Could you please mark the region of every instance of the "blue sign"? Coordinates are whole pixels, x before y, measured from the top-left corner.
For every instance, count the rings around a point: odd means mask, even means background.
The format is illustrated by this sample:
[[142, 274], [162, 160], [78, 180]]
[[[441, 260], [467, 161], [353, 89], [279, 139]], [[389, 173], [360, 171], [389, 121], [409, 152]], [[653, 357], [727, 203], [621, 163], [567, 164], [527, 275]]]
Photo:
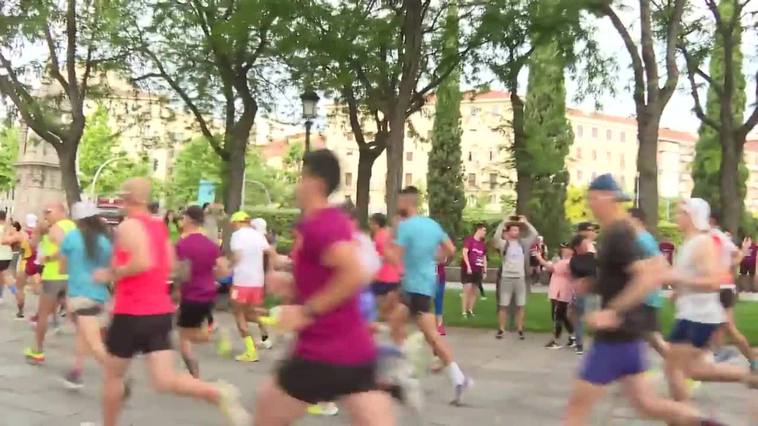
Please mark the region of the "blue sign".
[[215, 200], [215, 185], [213, 182], [206, 180], [202, 179], [199, 181], [198, 192], [198, 198], [197, 202], [201, 206], [206, 203], [213, 203]]

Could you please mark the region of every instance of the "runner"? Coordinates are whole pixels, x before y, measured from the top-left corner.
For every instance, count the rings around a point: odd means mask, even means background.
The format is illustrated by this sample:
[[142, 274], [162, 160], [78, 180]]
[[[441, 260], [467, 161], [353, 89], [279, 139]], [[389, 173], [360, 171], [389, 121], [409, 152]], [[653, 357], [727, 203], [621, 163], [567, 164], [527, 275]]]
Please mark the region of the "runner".
[[76, 222], [77, 229], [73, 229], [65, 237], [60, 247], [60, 271], [68, 274], [67, 305], [71, 312], [76, 325], [75, 352], [73, 367], [63, 378], [65, 386], [70, 389], [81, 389], [83, 385], [81, 376], [86, 354], [91, 353], [98, 363], [104, 366], [107, 354], [103, 341], [102, 334], [107, 325], [108, 315], [105, 305], [109, 297], [109, 292], [105, 281], [94, 281], [92, 275], [96, 269], [108, 267], [112, 254], [112, 247], [109, 239], [107, 225], [100, 219], [96, 206], [88, 202], [78, 202], [72, 206], [72, 217]]
[[584, 360], [579, 377], [575, 382], [568, 405], [564, 424], [568, 426], [587, 425], [591, 411], [606, 392], [610, 383], [620, 382], [626, 396], [638, 412], [648, 417], [663, 420], [671, 424], [692, 425], [714, 425], [718, 423], [704, 423], [698, 411], [690, 406], [659, 397], [649, 383], [645, 374], [646, 366], [645, 355], [646, 345], [642, 339], [644, 316], [640, 304], [652, 288], [659, 286], [665, 277], [657, 263], [648, 259], [644, 260], [636, 236], [621, 203], [630, 199], [608, 173], [596, 178], [589, 187], [588, 205], [603, 227], [602, 239], [597, 257], [598, 263], [598, 278], [594, 291], [600, 295], [604, 310], [593, 313], [588, 319], [588, 324], [597, 329], [594, 343]]
[[59, 258], [59, 247], [67, 234], [76, 228], [74, 222], [67, 218], [66, 208], [63, 203], [57, 202], [49, 205], [46, 209], [43, 223], [39, 230], [39, 235], [42, 235], [39, 248], [43, 268], [41, 276], [42, 280], [42, 292], [39, 298], [36, 324], [35, 329], [35, 346], [25, 349], [25, 356], [28, 361], [35, 364], [43, 363], [45, 359], [43, 344], [47, 330], [48, 322], [50, 315], [56, 321], [56, 307], [60, 304], [64, 304], [68, 275], [60, 271]]
[[255, 425], [290, 425], [304, 415], [309, 404], [326, 401], [340, 400], [350, 415], [352, 424], [369, 425], [395, 425], [391, 398], [384, 392], [378, 391], [375, 378], [377, 352], [366, 323], [361, 317], [358, 296], [370, 275], [362, 267], [355, 245], [349, 218], [338, 208], [328, 207], [328, 197], [337, 189], [341, 174], [338, 160], [332, 152], [327, 150], [317, 150], [306, 153], [302, 167], [303, 173], [296, 190], [297, 201], [304, 214], [297, 227], [297, 239], [293, 247], [294, 269], [294, 280], [288, 280], [280, 272], [270, 285], [283, 293], [294, 292], [296, 304], [280, 306], [278, 322], [281, 329], [298, 333], [294, 351], [279, 367], [275, 377], [268, 380], [259, 390], [255, 413]]
[[265, 236], [250, 226], [250, 216], [242, 210], [233, 214], [230, 219], [234, 230], [230, 245], [233, 255], [233, 286], [230, 292], [230, 297], [238, 330], [245, 346], [245, 352], [235, 357], [238, 362], [258, 362], [258, 357], [254, 341], [249, 331], [248, 322], [257, 322], [261, 331], [261, 345], [267, 349], [271, 349], [271, 343], [268, 339], [267, 327], [258, 321], [258, 315], [265, 315], [264, 296], [265, 262], [264, 255], [268, 255], [269, 266], [276, 257], [276, 253], [266, 240]]
[[734, 272], [742, 259], [742, 253], [732, 240], [719, 229], [720, 215], [717, 211], [712, 211], [710, 217], [710, 224], [712, 228], [712, 235], [719, 239], [719, 259], [728, 272], [725, 277], [729, 279], [720, 285], [720, 301], [725, 311], [726, 321], [716, 332], [713, 339], [716, 347], [715, 357], [716, 361], [725, 361], [729, 359], [730, 352], [721, 347], [725, 333], [728, 335], [749, 363], [752, 370], [758, 369], [758, 361], [746, 338], [737, 328], [734, 316], [734, 309], [737, 299], [737, 289], [733, 280]]
[[36, 263], [37, 253], [36, 245], [33, 244], [33, 236], [38, 221], [36, 215], [29, 213], [26, 217], [26, 224], [21, 241], [21, 261], [18, 269], [16, 283], [17, 288], [16, 297], [18, 310], [16, 317], [19, 321], [25, 318], [24, 312], [25, 302], [25, 291], [28, 280], [32, 280], [33, 288], [36, 292], [39, 285], [41, 267]]
[[446, 336], [446, 330], [444, 326], [444, 318], [443, 314], [444, 306], [444, 301], [446, 282], [446, 273], [445, 269], [448, 259], [446, 258], [437, 264], [437, 271], [436, 276], [437, 280], [437, 284], [435, 296], [435, 312], [437, 328], [438, 333], [442, 336]]
[[576, 352], [577, 355], [583, 355], [584, 351], [584, 323], [583, 319], [584, 315], [587, 295], [589, 289], [593, 285], [596, 276], [597, 266], [594, 239], [597, 235], [594, 226], [588, 223], [592, 228], [588, 230], [580, 224], [578, 228], [578, 233], [572, 240], [571, 244], [575, 254], [572, 258], [569, 265], [572, 277], [572, 282], [575, 293], [571, 303], [572, 319], [575, 326]]
[[727, 319], [720, 301], [719, 289], [727, 273], [721, 239], [713, 235], [709, 219], [710, 209], [708, 203], [701, 199], [695, 198], [682, 201], [677, 210], [677, 223], [686, 238], [675, 260], [673, 272], [667, 281], [673, 285], [677, 292], [676, 305], [676, 322], [669, 338], [671, 345], [666, 361], [666, 372], [673, 397], [682, 401], [689, 399], [689, 389], [685, 382], [687, 378], [705, 381], [735, 382], [742, 381], [751, 386], [758, 386], [758, 375], [751, 375], [750, 371], [735, 365], [725, 364], [714, 364], [705, 357], [709, 342], [714, 332]]
[[497, 292], [498, 318], [499, 327], [496, 335], [496, 339], [502, 339], [507, 328], [508, 310], [513, 299], [515, 307], [515, 318], [519, 339], [524, 341], [524, 309], [526, 304], [527, 294], [526, 276], [529, 268], [529, 253], [537, 238], [538, 234], [534, 227], [530, 224], [524, 216], [511, 216], [508, 220], [504, 220], [497, 228], [494, 235], [494, 245], [502, 255], [502, 265], [498, 274]]
[[237, 389], [226, 383], [212, 384], [200, 381], [188, 374], [174, 372], [174, 359], [170, 340], [173, 307], [167, 284], [174, 258], [166, 227], [161, 220], [152, 218], [147, 209], [151, 191], [150, 181], [145, 178], [131, 178], [122, 185], [125, 212], [127, 216], [116, 230], [113, 268], [96, 270], [93, 275], [93, 280], [98, 282], [115, 281], [113, 317], [106, 339], [108, 354], [105, 366], [104, 403], [104, 426], [115, 426], [121, 409], [124, 392], [124, 378], [135, 354], [145, 354], [152, 383], [157, 391], [201, 399], [218, 406], [231, 424], [236, 426], [249, 425], [249, 416], [240, 403]]
[[397, 306], [399, 302], [400, 270], [399, 266], [392, 263], [388, 260], [387, 253], [388, 245], [390, 245], [392, 240], [391, 231], [387, 225], [386, 215], [379, 213], [372, 215], [369, 221], [369, 226], [372, 231], [375, 247], [382, 260], [381, 268], [375, 277], [375, 281], [371, 284], [371, 288], [378, 301], [379, 310], [381, 319], [385, 321]]
[[569, 338], [566, 347], [573, 348], [576, 344], [573, 334], [575, 330], [568, 316], [568, 308], [574, 294], [571, 277], [570, 266], [570, 261], [573, 256], [574, 252], [568, 243], [561, 243], [559, 252], [560, 260], [554, 263], [546, 261], [542, 256], [542, 252], [537, 252], [535, 258], [539, 264], [551, 273], [551, 277], [548, 292], [548, 296], [551, 303], [551, 318], [554, 324], [554, 333], [553, 338], [545, 347], [549, 349], [559, 349], [563, 347], [559, 342], [564, 327], [569, 334]]
[[[656, 288], [646, 297], [643, 307], [647, 321], [645, 338], [650, 345], [661, 357], [665, 357], [669, 347], [667, 343], [662, 336], [660, 323], [658, 319], [659, 312], [663, 305], [664, 299], [663, 293], [660, 288]], [[660, 251], [658, 243], [652, 235], [645, 229], [645, 221], [646, 217], [643, 211], [638, 208], [629, 208], [630, 219], [630, 223], [635, 230], [637, 237], [637, 242], [645, 259], [653, 259], [659, 263], [659, 267], [664, 268], [669, 263]]]
[[[486, 233], [486, 225], [483, 223], [476, 224], [474, 234], [464, 239], [461, 260], [461, 280], [463, 284], [463, 303], [466, 317], [470, 317], [474, 315], [474, 309], [477, 298], [478, 289], [482, 286], [483, 278], [486, 273], [487, 268], [486, 245], [485, 241]], [[480, 295], [484, 298], [484, 292]]]
[[23, 308], [25, 299], [24, 294], [24, 286], [22, 273], [25, 265], [24, 260], [27, 253], [28, 241], [29, 237], [18, 222], [14, 222], [12, 231], [4, 238], [3, 243], [11, 246], [13, 250], [13, 260], [8, 269], [13, 283], [11, 290], [16, 297], [17, 307], [16, 320], [24, 320]]
[[8, 223], [7, 218], [7, 211], [3, 210], [0, 210], [0, 241], [0, 269], [0, 305], [4, 304], [3, 294], [6, 285], [10, 285], [11, 283], [9, 272], [13, 257], [13, 251], [11, 245], [7, 241], [13, 230], [11, 224]]
[[[199, 377], [199, 364], [192, 350], [192, 343], [206, 343], [210, 341], [209, 329], [204, 324], [211, 314], [216, 296], [216, 278], [228, 276], [228, 262], [222, 255], [220, 248], [204, 234], [203, 228], [204, 218], [203, 210], [198, 206], [190, 206], [183, 213], [182, 221], [183, 237], [176, 243], [178, 281], [182, 283], [180, 287], [181, 299], [177, 324], [179, 328], [180, 350], [184, 363], [192, 376]], [[220, 355], [226, 355], [230, 350], [228, 339], [228, 333], [222, 330], [218, 344]]]
[[391, 334], [394, 342], [400, 347], [405, 340], [407, 320], [411, 314], [417, 326], [434, 352], [439, 357], [453, 384], [453, 404], [460, 403], [463, 392], [473, 385], [473, 381], [465, 375], [454, 360], [452, 350], [437, 330], [435, 317], [431, 310], [431, 302], [436, 293], [437, 281], [436, 266], [443, 258], [452, 256], [455, 252], [455, 246], [438, 223], [431, 219], [418, 214], [419, 193], [417, 188], [411, 186], [402, 190], [398, 198], [398, 213], [403, 220], [397, 226], [395, 246], [392, 254], [396, 262], [401, 259], [405, 274], [402, 283], [404, 305], [398, 306], [391, 318]]

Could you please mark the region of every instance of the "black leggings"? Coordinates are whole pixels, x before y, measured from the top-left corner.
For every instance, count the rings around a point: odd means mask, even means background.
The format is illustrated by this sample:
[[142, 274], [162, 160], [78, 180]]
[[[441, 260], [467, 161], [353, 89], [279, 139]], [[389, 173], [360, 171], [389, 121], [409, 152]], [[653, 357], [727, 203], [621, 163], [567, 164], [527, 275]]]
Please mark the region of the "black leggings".
[[[478, 283], [478, 287], [480, 292], [480, 296], [483, 297], [485, 297], [485, 292], [483, 286], [483, 280], [479, 280]], [[483, 273], [486, 275], [486, 272]]]
[[560, 338], [564, 326], [568, 333], [573, 334], [574, 329], [568, 317], [568, 302], [564, 302], [551, 299], [552, 312], [552, 319], [554, 323], [554, 338]]

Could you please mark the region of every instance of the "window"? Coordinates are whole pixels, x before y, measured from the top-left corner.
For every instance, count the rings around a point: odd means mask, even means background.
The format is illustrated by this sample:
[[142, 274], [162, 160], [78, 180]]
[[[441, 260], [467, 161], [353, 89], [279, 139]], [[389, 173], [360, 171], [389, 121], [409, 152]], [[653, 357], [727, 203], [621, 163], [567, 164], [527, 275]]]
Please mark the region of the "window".
[[492, 161], [493, 161], [494, 155], [493, 157], [493, 153], [490, 149], [489, 154], [489, 160]]
[[352, 187], [352, 182], [353, 178], [352, 173], [345, 173], [344, 178], [346, 188], [347, 187]]
[[469, 173], [468, 178], [468, 185], [471, 186], [475, 186], [476, 184], [476, 174], [474, 173]]
[[406, 161], [413, 161], [413, 152], [406, 152]]
[[620, 132], [619, 138], [620, 140], [620, 142], [625, 142], [626, 137], [626, 133], [624, 132]]
[[159, 162], [157, 159], [154, 159], [153, 162], [153, 168], [152, 166], [153, 172], [156, 172], [158, 170]]
[[583, 174], [581, 170], [578, 170], [576, 173], [577, 179], [578, 181], [582, 181], [583, 177]]
[[606, 140], [610, 141], [612, 138], [612, 132], [609, 128], [606, 132]]
[[612, 155], [610, 151], [607, 151], [606, 154], [607, 161], [610, 162], [612, 158]]
[[625, 158], [624, 154], [621, 154], [620, 157], [620, 165], [621, 167], [625, 167]]
[[583, 135], [583, 127], [582, 125], [578, 125], [577, 128], [577, 135], [578, 137], [582, 137]]
[[625, 179], [625, 174], [624, 176], [623, 174], [619, 176], [619, 183], [621, 184], [622, 188], [626, 186]]
[[491, 190], [495, 190], [497, 186], [497, 173], [490, 173], [489, 182], [490, 191]]
[[406, 173], [405, 176], [405, 186], [411, 186], [413, 183], [412, 174], [410, 173]]
[[593, 138], [597, 138], [598, 136], [598, 129], [595, 127], [593, 127], [592, 130], [592, 136]]
[[593, 149], [592, 154], [592, 160], [597, 160], [597, 151]]
[[577, 159], [581, 159], [582, 157], [582, 152], [581, 147], [577, 147], [576, 150], [576, 155]]
[[470, 150], [468, 153], [468, 161], [472, 161], [472, 153]]

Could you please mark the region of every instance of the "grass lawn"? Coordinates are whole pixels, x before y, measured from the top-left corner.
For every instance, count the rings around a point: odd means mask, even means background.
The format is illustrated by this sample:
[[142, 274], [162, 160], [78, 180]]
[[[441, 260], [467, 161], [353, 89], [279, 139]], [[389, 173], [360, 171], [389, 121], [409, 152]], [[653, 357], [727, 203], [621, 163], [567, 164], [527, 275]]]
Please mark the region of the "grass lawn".
[[[494, 291], [487, 292], [487, 300], [479, 300], [476, 305], [474, 318], [466, 319], [461, 316], [461, 303], [460, 292], [456, 289], [446, 291], [444, 311], [445, 325], [452, 326], [482, 328], [488, 328], [494, 331], [497, 327], [495, 300]], [[525, 326], [527, 331], [549, 333], [553, 328], [550, 316], [550, 304], [545, 293], [533, 293], [528, 296], [526, 311]], [[739, 302], [735, 308], [735, 312], [738, 328], [746, 335], [752, 346], [758, 346], [758, 302]], [[664, 329], [664, 337], [668, 332], [673, 322], [673, 305], [667, 301], [662, 311], [661, 321]]]

